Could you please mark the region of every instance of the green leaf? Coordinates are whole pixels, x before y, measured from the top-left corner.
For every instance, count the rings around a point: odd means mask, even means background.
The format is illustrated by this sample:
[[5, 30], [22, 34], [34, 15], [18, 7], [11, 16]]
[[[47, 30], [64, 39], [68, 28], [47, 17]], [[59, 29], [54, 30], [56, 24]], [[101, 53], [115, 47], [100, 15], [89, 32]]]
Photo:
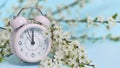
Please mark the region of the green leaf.
[[112, 17], [114, 19], [116, 19], [118, 15], [116, 12]]
[[98, 18], [96, 17], [94, 20], [94, 22], [97, 21]]
[[87, 22], [87, 18], [83, 18], [82, 20], [81, 18], [81, 22]]
[[0, 58], [0, 64], [2, 62], [3, 58]]

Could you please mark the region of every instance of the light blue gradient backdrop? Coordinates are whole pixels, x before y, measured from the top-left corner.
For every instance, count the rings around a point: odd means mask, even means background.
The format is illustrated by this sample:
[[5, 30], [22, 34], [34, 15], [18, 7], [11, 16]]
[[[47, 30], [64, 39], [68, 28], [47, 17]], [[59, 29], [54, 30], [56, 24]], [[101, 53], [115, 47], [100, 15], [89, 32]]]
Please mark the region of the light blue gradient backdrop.
[[[85, 43], [84, 43], [86, 51], [87, 55], [88, 53], [88, 58], [90, 58], [93, 62], [93, 64], [95, 64], [97, 68], [120, 68], [120, 42], [115, 42], [107, 40], [103, 40], [105, 41], [99, 41], [95, 43], [92, 43], [89, 41]], [[106, 19], [110, 16], [114, 14], [115, 13], [119, 13], [120, 15], [120, 1], [118, 0], [91, 0], [90, 4], [89, 2], [85, 7], [78, 9], [81, 11], [79, 12], [78, 13], [76, 7], [72, 8], [71, 9], [72, 12], [71, 15], [69, 15], [65, 14], [69, 17], [67, 18], [76, 18], [76, 15], [81, 16], [79, 17], [83, 18], [89, 15], [94, 18], [98, 16], [102, 16]], [[120, 36], [120, 24], [117, 23], [115, 27], [111, 28], [111, 30], [107, 30], [105, 27], [105, 25], [101, 25], [97, 28], [94, 27], [90, 28], [86, 28], [86, 24], [79, 23], [79, 26], [77, 27], [70, 27], [66, 24], [63, 21], [62, 24], [64, 31], [71, 31], [75, 33], [72, 35], [80, 36], [78, 35], [85, 34], [83, 33], [89, 34], [90, 37], [93, 32], [97, 33], [95, 35], [95, 37], [98, 37], [111, 33], [115, 36]], [[5, 61], [0, 64], [0, 68], [6, 68], [10, 67], [15, 68], [38, 68], [38, 65], [36, 64], [23, 64], [23, 65], [19, 62], [16, 61], [16, 60], [20, 61], [17, 59], [14, 58], [16, 57], [10, 57], [10, 58], [5, 60]], [[4, 28], [3, 19], [4, 17], [8, 17], [11, 13], [11, 8], [13, 5], [13, 4], [17, 5], [17, 0], [8, 0], [6, 5], [5, 6], [5, 7], [0, 10], [2, 12], [2, 16], [0, 18], [0, 26], [3, 26]], [[62, 3], [67, 4], [69, 4], [73, 2], [75, 0], [60, 0], [52, 1], [54, 0], [50, 0], [46, 3], [41, 3], [39, 4], [47, 6], [43, 9], [44, 13], [48, 12], [47, 9], [48, 8], [50, 8], [55, 11], [56, 10], [55, 5]], [[4, 0], [3, 0], [1, 0], [0, 3], [1, 5]], [[120, 20], [120, 17], [118, 17], [118, 20]], [[58, 18], [57, 14], [55, 17]], [[8, 62], [7, 60], [12, 60]], [[66, 68], [68, 67], [63, 67]], [[5, 12], [6, 11], [8, 12]], [[14, 62], [11, 62], [12, 61]]]

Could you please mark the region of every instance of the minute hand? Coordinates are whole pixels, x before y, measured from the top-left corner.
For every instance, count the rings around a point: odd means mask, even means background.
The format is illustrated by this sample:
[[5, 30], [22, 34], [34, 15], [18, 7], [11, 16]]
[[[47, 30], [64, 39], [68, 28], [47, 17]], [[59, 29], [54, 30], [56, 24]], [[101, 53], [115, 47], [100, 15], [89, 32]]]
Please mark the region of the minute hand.
[[34, 29], [32, 29], [32, 39], [31, 44], [34, 45], [35, 44], [34, 37]]

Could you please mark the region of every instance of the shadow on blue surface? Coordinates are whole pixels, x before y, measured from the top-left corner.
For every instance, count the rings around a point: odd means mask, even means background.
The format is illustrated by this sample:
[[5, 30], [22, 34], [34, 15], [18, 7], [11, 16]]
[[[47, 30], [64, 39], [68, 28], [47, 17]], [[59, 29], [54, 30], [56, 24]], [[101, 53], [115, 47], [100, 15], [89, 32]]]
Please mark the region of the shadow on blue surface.
[[38, 65], [39, 63], [40, 62], [36, 63], [28, 63], [21, 60], [15, 56], [13, 55], [11, 55], [7, 60], [7, 62], [13, 65], [24, 66], [29, 66]]

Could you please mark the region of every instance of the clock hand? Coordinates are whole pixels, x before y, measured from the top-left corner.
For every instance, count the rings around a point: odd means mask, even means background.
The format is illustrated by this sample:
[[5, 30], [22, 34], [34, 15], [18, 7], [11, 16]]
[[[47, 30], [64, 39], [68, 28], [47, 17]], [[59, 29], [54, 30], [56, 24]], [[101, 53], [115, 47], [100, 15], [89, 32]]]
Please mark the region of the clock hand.
[[31, 38], [29, 31], [27, 29], [27, 32], [29, 37], [27, 38]]
[[34, 45], [35, 44], [34, 37], [34, 29], [32, 29], [32, 39], [31, 44]]
[[27, 38], [30, 42], [32, 41], [31, 38], [29, 31], [27, 30], [28, 35]]
[[30, 40], [28, 36], [27, 38], [31, 43], [31, 38]]

